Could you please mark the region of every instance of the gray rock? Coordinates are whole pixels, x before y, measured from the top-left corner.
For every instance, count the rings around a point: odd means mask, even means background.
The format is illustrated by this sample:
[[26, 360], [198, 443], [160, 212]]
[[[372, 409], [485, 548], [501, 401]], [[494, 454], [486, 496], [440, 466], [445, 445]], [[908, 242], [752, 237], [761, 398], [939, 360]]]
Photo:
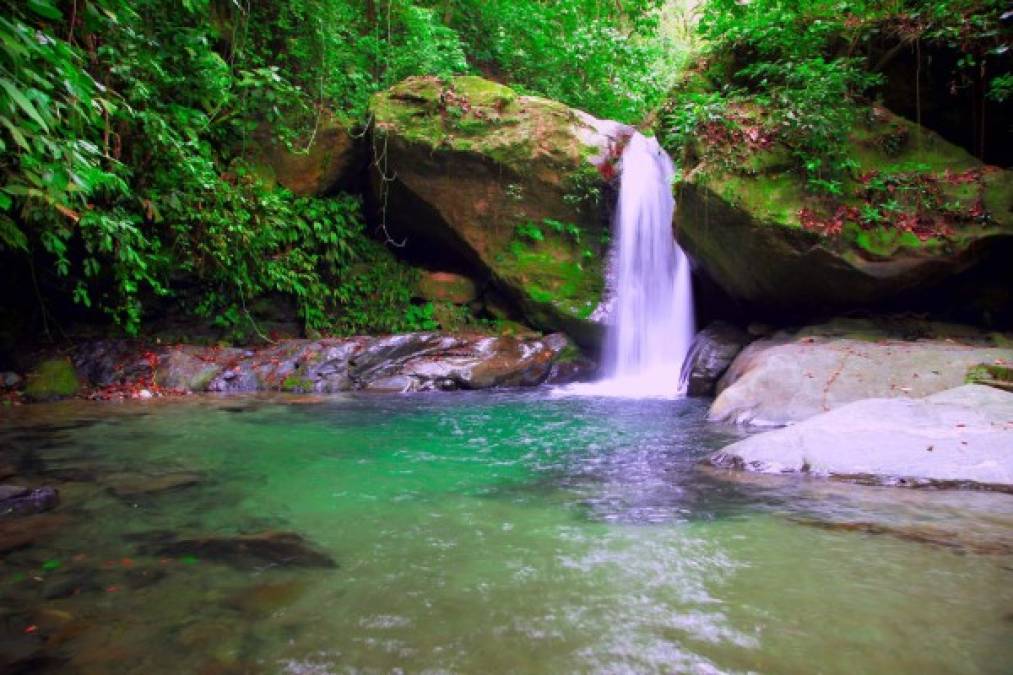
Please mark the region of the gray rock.
[[[185, 345], [146, 348], [139, 343], [103, 341], [79, 348], [77, 357], [92, 384], [102, 385], [117, 382], [132, 383], [154, 394], [160, 388], [186, 392], [204, 391], [234, 393], [274, 390], [307, 393], [333, 393], [359, 389], [378, 391], [422, 391], [438, 389], [475, 389], [499, 386], [531, 386], [545, 381], [553, 365], [570, 346], [568, 338], [560, 333], [543, 337], [420, 332], [392, 336], [285, 340], [256, 350]], [[158, 361], [153, 373], [150, 363]]]
[[367, 383], [365, 387], [366, 391], [393, 393], [404, 393], [418, 390], [418, 386], [413, 378], [403, 375], [392, 375], [394, 376], [382, 377]]
[[205, 391], [213, 380], [222, 370], [223, 366], [214, 361], [206, 349], [185, 345], [168, 350], [159, 357], [154, 376], [154, 384], [171, 389], [196, 392]]
[[461, 345], [463, 341], [457, 337], [435, 333], [412, 333], [410, 334], [385, 336], [373, 340], [363, 349], [349, 360], [349, 376], [355, 381], [366, 382], [393, 374], [408, 360], [426, 356], [438, 351], [445, 351]]
[[896, 330], [863, 323], [839, 323], [803, 329], [795, 334], [781, 333], [771, 338], [754, 342], [741, 351], [718, 384], [718, 395], [710, 410], [710, 419], [763, 426], [777, 426], [793, 423], [861, 399], [889, 397], [922, 397], [964, 384], [969, 367], [982, 363], [1013, 363], [1013, 349], [992, 347], [983, 337], [956, 331], [965, 329], [940, 325], [933, 326], [935, 337], [924, 339]]
[[681, 382], [689, 396], [713, 396], [716, 384], [738, 354], [752, 339], [749, 334], [734, 325], [721, 321], [716, 321], [709, 325], [695, 336], [683, 366], [681, 377]]
[[11, 371], [0, 373], [0, 386], [8, 388], [13, 388], [17, 386], [21, 383], [22, 379], [18, 374]]
[[709, 459], [712, 465], [766, 473], [805, 473], [885, 484], [906, 485], [936, 484], [959, 486], [973, 484], [1013, 491], [1013, 394], [982, 385], [965, 385], [921, 399], [899, 398], [881, 398], [856, 401], [786, 428], [759, 434], [728, 446]]

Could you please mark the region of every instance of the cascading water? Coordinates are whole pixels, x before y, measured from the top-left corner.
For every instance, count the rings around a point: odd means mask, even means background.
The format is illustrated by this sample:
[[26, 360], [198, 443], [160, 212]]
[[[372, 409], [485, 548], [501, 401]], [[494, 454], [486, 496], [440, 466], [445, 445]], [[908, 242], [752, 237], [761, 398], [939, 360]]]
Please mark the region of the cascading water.
[[672, 226], [675, 205], [671, 185], [675, 170], [671, 159], [655, 140], [634, 132], [623, 153], [620, 191], [614, 227], [617, 244], [617, 289], [615, 310], [605, 345], [605, 371], [609, 379], [604, 384], [618, 395], [639, 396], [675, 395], [679, 392], [680, 371], [694, 334], [694, 312], [689, 262], [673, 237]]
[[570, 393], [630, 397], [674, 396], [680, 393], [680, 371], [694, 335], [694, 312], [689, 262], [673, 236], [672, 226], [675, 204], [671, 188], [674, 169], [672, 160], [656, 141], [634, 132], [622, 154], [620, 192], [614, 221], [616, 287], [615, 302], [604, 350], [605, 379], [594, 384], [569, 388]]

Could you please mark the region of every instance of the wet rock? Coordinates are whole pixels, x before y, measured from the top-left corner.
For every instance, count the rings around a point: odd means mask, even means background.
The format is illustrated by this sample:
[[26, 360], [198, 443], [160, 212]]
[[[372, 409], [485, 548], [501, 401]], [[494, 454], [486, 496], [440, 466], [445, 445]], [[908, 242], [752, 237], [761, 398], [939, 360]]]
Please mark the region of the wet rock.
[[150, 378], [152, 374], [151, 362], [144, 354], [141, 345], [133, 341], [123, 340], [99, 340], [77, 344], [73, 357], [74, 364], [83, 379], [92, 384], [101, 387]]
[[721, 321], [717, 321], [709, 325], [695, 336], [683, 366], [681, 379], [689, 396], [712, 396], [717, 383], [739, 353], [751, 340], [750, 335], [733, 325]]
[[143, 474], [113, 474], [103, 479], [110, 491], [115, 495], [122, 498], [134, 498], [142, 496], [149, 496], [190, 487], [203, 483], [204, 478], [201, 474], [190, 472], [172, 472], [154, 476]]
[[874, 484], [906, 486], [981, 487], [1013, 492], [1013, 394], [981, 385], [966, 385], [921, 399], [884, 398], [857, 401], [782, 429], [759, 434], [728, 446], [710, 458], [711, 465], [767, 473], [804, 473]]
[[365, 386], [365, 390], [380, 393], [405, 393], [419, 390], [417, 381], [410, 377], [405, 375], [394, 375], [387, 377], [382, 377], [368, 382]]
[[[150, 364], [158, 362], [151, 381], [143, 379], [134, 383], [140, 396], [147, 396], [151, 386], [180, 391], [203, 391], [241, 393], [270, 390], [298, 393], [334, 393], [358, 389], [378, 391], [403, 391], [533, 385], [545, 380], [552, 365], [568, 350], [566, 337], [558, 334], [542, 338], [532, 334], [506, 336], [420, 332], [407, 334], [372, 337], [285, 340], [268, 347], [247, 350], [191, 346], [161, 347], [145, 353], [149, 371], [138, 371], [143, 378], [151, 377]], [[97, 348], [79, 350], [95, 383], [105, 382], [128, 371], [111, 371], [113, 356], [132, 363], [141, 348], [135, 344], [119, 348], [104, 340]]]
[[207, 350], [196, 347], [186, 346], [182, 346], [168, 350], [158, 358], [158, 365], [154, 375], [154, 383], [165, 388], [197, 392], [204, 391], [215, 377], [221, 372], [222, 366], [206, 354]]
[[243, 361], [225, 369], [211, 380], [207, 387], [208, 391], [227, 393], [250, 393], [264, 389], [253, 368], [253, 363]]
[[445, 351], [464, 345], [464, 340], [455, 336], [422, 332], [408, 334], [387, 336], [373, 340], [349, 360], [349, 375], [354, 381], [367, 382], [395, 374], [403, 363], [411, 358], [423, 357], [439, 351]]
[[418, 383], [416, 389], [483, 389], [492, 387], [529, 386], [540, 384], [546, 380], [555, 361], [570, 345], [566, 337], [558, 333], [538, 340], [509, 337], [484, 337], [440, 354], [438, 358], [413, 358], [403, 365], [400, 372], [412, 376]]
[[982, 363], [1013, 363], [1013, 348], [996, 346], [991, 337], [964, 326], [897, 321], [838, 321], [754, 342], [741, 351], [718, 384], [718, 394], [709, 413], [710, 419], [763, 426], [790, 424], [854, 401], [870, 398], [926, 396], [964, 384], [969, 367]]
[[[21, 516], [41, 513], [55, 508], [59, 503], [59, 492], [51, 487], [43, 487], [29, 490], [15, 486], [3, 486], [10, 490], [10, 496], [0, 500], [0, 516], [16, 515]], [[2, 495], [2, 488], [0, 488], [0, 495]]]
[[569, 360], [557, 362], [553, 364], [544, 383], [558, 385], [592, 381], [598, 376], [600, 367], [598, 363], [584, 356], [578, 356]]
[[26, 397], [34, 401], [50, 401], [74, 396], [79, 392], [80, 384], [76, 371], [69, 359], [50, 359], [39, 364], [33, 372], [28, 375], [28, 379], [24, 392]]
[[190, 555], [202, 560], [224, 563], [240, 569], [253, 569], [265, 566], [306, 567], [335, 568], [337, 564], [329, 555], [311, 547], [301, 535], [288, 532], [263, 532], [258, 534], [227, 537], [211, 537], [186, 539], [145, 547], [145, 552], [168, 556], [179, 556]]

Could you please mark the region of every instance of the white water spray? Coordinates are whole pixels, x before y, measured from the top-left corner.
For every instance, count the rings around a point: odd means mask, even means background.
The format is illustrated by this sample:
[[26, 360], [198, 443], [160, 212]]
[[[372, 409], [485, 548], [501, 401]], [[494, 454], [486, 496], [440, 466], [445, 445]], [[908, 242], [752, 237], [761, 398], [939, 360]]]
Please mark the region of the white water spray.
[[634, 132], [622, 155], [620, 194], [614, 224], [616, 243], [616, 300], [604, 348], [604, 381], [569, 388], [569, 393], [626, 397], [668, 397], [680, 394], [680, 371], [694, 335], [694, 314], [690, 270], [687, 258], [674, 239], [672, 226], [675, 203], [671, 189], [674, 167], [670, 158], [655, 140]]

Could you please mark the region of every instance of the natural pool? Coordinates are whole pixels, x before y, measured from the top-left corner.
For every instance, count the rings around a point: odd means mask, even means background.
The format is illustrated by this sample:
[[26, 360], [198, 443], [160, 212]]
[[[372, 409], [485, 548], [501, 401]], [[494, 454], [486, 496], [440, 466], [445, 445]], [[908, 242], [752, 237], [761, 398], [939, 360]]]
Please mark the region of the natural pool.
[[[0, 411], [0, 463], [15, 463], [23, 477], [59, 486], [64, 503], [44, 518], [60, 518], [47, 537], [4, 556], [0, 568], [0, 655], [35, 653], [30, 672], [143, 673], [517, 672], [812, 673], [1009, 673], [1013, 654], [1013, 495], [863, 487], [812, 480], [730, 480], [698, 468], [697, 461], [732, 438], [734, 431], [705, 424], [705, 402], [550, 397], [545, 390], [518, 392], [304, 398], [209, 398], [130, 404], [66, 403]], [[296, 567], [210, 547], [204, 555], [172, 548], [172, 542], [195, 537], [250, 535], [267, 531], [295, 532], [337, 565]], [[182, 472], [196, 477], [172, 489], [143, 491], [145, 479]]]

